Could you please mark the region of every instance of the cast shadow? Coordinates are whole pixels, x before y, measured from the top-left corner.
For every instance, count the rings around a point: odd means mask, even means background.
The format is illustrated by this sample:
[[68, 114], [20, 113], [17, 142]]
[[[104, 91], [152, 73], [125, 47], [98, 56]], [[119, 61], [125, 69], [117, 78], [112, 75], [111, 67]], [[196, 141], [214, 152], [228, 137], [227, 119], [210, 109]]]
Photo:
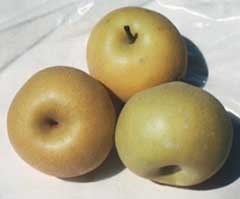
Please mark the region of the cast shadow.
[[240, 118], [239, 118], [235, 115], [231, 113], [229, 113], [233, 126], [233, 139], [232, 148], [230, 152], [229, 156], [227, 160], [221, 169], [213, 176], [208, 180], [198, 185], [196, 185], [190, 188], [190, 189], [199, 190], [208, 190], [220, 188], [229, 185], [235, 181], [240, 177]]
[[198, 47], [189, 39], [183, 36], [183, 38], [187, 47], [188, 55], [188, 65], [186, 73], [182, 79], [182, 81], [199, 87], [204, 87], [207, 81], [208, 77], [208, 69], [206, 61], [202, 53]]
[[107, 158], [98, 168], [91, 172], [81, 176], [69, 178], [61, 178], [62, 180], [79, 183], [84, 183], [100, 181], [114, 176], [121, 172], [121, 171], [125, 169], [125, 167], [119, 158], [115, 146], [114, 146], [111, 151]]
[[111, 90], [106, 87], [104, 88], [107, 88], [109, 94], [112, 101], [113, 105], [114, 106], [117, 118], [118, 118], [119, 115], [121, 111], [125, 104], [121, 99], [114, 94]]

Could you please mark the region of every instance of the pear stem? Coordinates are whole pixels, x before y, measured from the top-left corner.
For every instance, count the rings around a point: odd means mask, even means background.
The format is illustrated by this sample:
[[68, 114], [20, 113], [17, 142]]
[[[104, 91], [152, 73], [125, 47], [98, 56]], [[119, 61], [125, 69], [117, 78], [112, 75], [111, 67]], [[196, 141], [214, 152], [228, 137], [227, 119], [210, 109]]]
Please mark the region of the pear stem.
[[130, 26], [129, 25], [125, 25], [124, 28], [125, 31], [128, 39], [128, 43], [131, 44], [132, 44], [136, 41], [138, 34], [136, 33], [133, 35], [130, 29]]

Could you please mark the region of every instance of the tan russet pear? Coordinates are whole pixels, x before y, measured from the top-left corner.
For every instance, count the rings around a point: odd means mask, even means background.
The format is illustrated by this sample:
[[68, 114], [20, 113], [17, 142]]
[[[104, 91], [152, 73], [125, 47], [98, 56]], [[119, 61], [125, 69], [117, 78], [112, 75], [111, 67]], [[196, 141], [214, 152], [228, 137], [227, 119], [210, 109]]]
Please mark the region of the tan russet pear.
[[25, 161], [35, 168], [47, 174], [59, 177], [70, 177], [82, 175], [95, 169], [105, 160], [111, 149], [113, 144], [113, 138], [116, 118], [114, 108], [111, 100], [106, 89], [101, 84], [84, 72], [75, 68], [65, 67], [50, 67], [39, 72], [32, 76], [16, 95], [10, 107], [8, 114], [8, 132], [10, 140], [15, 150], [21, 157]]

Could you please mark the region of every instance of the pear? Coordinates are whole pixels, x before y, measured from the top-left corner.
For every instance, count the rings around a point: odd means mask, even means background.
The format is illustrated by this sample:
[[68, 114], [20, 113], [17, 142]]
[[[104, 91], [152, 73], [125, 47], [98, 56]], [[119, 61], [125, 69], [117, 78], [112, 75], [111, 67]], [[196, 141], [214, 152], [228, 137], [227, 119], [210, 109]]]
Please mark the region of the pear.
[[216, 173], [222, 166], [227, 158], [232, 145], [233, 129], [231, 121], [228, 114], [221, 103], [213, 96], [200, 88], [179, 82], [171, 82], [154, 87], [138, 93], [129, 100], [123, 109], [120, 115], [117, 123], [115, 140], [118, 153], [124, 164], [132, 171], [138, 175], [156, 182], [176, 186], [188, 186], [197, 184], [206, 180]]
[[21, 158], [35, 168], [47, 174], [64, 178], [82, 175], [91, 171], [98, 167], [106, 158], [112, 147], [116, 116], [112, 102], [106, 89], [97, 81], [84, 72], [75, 68], [58, 66], [60, 67], [51, 67], [43, 70], [32, 76], [16, 95], [10, 107], [8, 114], [8, 134], [12, 145]]

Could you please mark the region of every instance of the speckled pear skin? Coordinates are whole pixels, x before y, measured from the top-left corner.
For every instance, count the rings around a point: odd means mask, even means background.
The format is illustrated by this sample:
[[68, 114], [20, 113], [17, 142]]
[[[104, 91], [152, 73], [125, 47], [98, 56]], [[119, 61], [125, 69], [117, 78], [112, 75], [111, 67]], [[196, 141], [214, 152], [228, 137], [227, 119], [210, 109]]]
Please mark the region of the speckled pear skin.
[[8, 114], [8, 134], [12, 145], [21, 158], [35, 168], [47, 174], [63, 178], [77, 176], [87, 173], [98, 167], [106, 158], [112, 147], [116, 117], [113, 105], [106, 89], [101, 84], [84, 72], [75, 68], [58, 66], [45, 69], [32, 76], [16, 95], [10, 107]]
[[177, 186], [191, 186], [202, 182], [206, 180], [216, 173], [222, 166], [227, 158], [232, 145], [233, 133], [233, 129], [231, 121], [228, 114], [221, 103], [217, 99], [207, 92], [199, 88], [180, 82], [172, 82], [145, 90], [135, 95], [127, 102], [120, 115], [117, 123], [115, 140], [118, 153], [124, 164], [132, 171], [138, 175], [160, 183]]
[[[187, 66], [187, 49], [184, 41], [181, 35], [173, 23], [163, 15], [155, 11], [137, 7], [124, 7], [112, 11], [103, 17], [94, 27], [88, 40], [87, 49], [87, 61], [90, 74], [107, 86], [116, 95], [122, 100], [126, 101], [136, 93], [143, 90], [163, 83], [180, 79], [185, 73]], [[129, 34], [126, 33], [126, 25], [131, 33], [132, 37], [136, 36], [134, 42], [129, 43]]]

